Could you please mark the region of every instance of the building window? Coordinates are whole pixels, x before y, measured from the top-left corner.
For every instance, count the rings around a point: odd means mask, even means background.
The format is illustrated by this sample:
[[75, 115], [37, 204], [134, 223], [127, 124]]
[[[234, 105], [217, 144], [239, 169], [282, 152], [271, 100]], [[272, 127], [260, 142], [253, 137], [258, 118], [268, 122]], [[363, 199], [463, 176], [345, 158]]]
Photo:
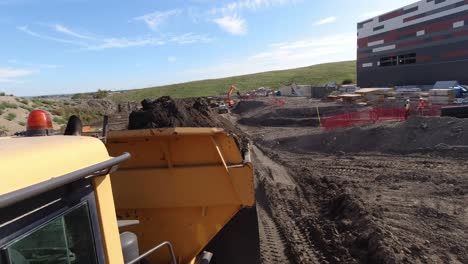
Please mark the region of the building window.
[[396, 56], [383, 57], [379, 59], [378, 65], [381, 67], [393, 66], [400, 65], [415, 64], [416, 62], [416, 53], [410, 53], [412, 54], [407, 54]]
[[414, 64], [416, 63], [416, 53], [410, 53], [412, 54], [407, 54], [398, 56], [398, 63], [399, 65]]
[[389, 56], [391, 57], [386, 57], [380, 58], [380, 67], [393, 66], [397, 65], [398, 64], [398, 60], [397, 56]]
[[383, 29], [384, 29], [384, 25], [380, 25], [382, 26], [375, 27], [374, 26], [373, 31], [377, 31]]
[[403, 11], [403, 14], [406, 14], [411, 13], [417, 11], [418, 11], [419, 7], [418, 9], [418, 6], [416, 6], [411, 8], [410, 8]]

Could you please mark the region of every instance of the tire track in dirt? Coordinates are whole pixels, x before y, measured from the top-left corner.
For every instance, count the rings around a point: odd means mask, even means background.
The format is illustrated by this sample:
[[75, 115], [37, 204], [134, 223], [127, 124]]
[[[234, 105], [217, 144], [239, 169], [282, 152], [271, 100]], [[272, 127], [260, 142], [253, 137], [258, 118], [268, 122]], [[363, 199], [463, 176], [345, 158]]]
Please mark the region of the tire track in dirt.
[[[307, 229], [300, 220], [294, 219], [295, 213], [291, 211], [293, 201], [289, 200], [288, 197], [294, 198], [298, 189], [295, 182], [284, 167], [276, 163], [262, 153], [264, 152], [254, 146], [254, 157], [256, 166], [257, 180], [257, 203], [261, 244], [261, 258], [264, 263], [320, 263], [318, 251], [314, 248], [314, 244], [309, 239]], [[290, 192], [295, 193], [292, 195], [286, 195]]]

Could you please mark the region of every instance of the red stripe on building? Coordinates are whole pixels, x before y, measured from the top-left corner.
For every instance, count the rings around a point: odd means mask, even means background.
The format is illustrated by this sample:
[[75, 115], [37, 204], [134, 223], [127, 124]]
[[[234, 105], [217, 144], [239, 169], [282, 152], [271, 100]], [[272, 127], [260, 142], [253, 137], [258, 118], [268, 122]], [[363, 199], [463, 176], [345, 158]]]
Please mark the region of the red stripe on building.
[[461, 50], [453, 51], [441, 54], [441, 57], [444, 58], [451, 58], [463, 56], [467, 56], [468, 54], [468, 49], [464, 49], [466, 50]]
[[465, 31], [461, 31], [453, 33], [453, 36], [456, 37], [461, 37], [468, 36], [468, 30], [463, 30]]
[[424, 43], [424, 40], [422, 39], [417, 39], [419, 40], [415, 40], [403, 43], [397, 45], [397, 48], [402, 48], [414, 46]]
[[368, 38], [366, 37], [364, 38], [358, 39], [357, 44], [358, 42], [358, 48], [366, 48], [369, 42]]
[[[380, 35], [376, 37], [372, 36], [367, 37], [358, 39], [358, 48], [368, 48], [368, 43], [380, 40], [384, 40], [386, 44], [390, 44], [394, 41], [398, 40], [399, 37], [414, 33], [415, 37], [417, 31], [425, 30], [425, 34], [433, 33], [437, 33], [443, 31], [449, 31], [453, 29], [453, 23], [460, 21], [464, 21], [468, 20], [468, 14], [463, 16], [456, 17], [449, 20], [438, 22], [419, 25], [410, 29], [403, 31], [393, 30], [388, 32], [384, 35]], [[466, 36], [464, 32], [459, 34], [458, 33], [452, 33], [456, 36]]]
[[404, 23], [418, 19], [420, 17], [417, 15], [409, 17], [403, 19], [403, 21]]
[[418, 63], [419, 62], [427, 62], [432, 61], [433, 57], [432, 59], [432, 56], [424, 55], [417, 55], [416, 59]]
[[432, 37], [432, 41], [430, 42], [435, 42], [444, 40], [446, 38], [443, 36], [435, 36], [437, 37]]

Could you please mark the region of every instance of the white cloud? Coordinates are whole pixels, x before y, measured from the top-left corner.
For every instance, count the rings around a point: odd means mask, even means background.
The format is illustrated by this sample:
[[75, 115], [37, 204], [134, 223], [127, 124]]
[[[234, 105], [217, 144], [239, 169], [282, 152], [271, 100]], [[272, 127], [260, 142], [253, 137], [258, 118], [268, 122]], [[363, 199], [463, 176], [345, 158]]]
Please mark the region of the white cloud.
[[247, 30], [247, 28], [246, 21], [236, 15], [230, 16], [227, 16], [229, 15], [219, 18], [213, 20], [220, 28], [234, 35], [242, 35], [246, 34]]
[[303, 39], [287, 42], [271, 44], [262, 51], [245, 58], [238, 59], [244, 63], [232, 62], [227, 62], [203, 68], [190, 69], [185, 72], [193, 77], [193, 79], [218, 78], [260, 72], [293, 68], [308, 66], [322, 63], [355, 59], [355, 51], [356, 47], [355, 34], [346, 34], [334, 35], [318, 38], [311, 38]]
[[84, 35], [83, 35], [72, 30], [60, 24], [56, 24], [51, 27], [56, 31], [65, 34], [72, 37], [83, 39], [92, 39], [94, 38]]
[[30, 75], [34, 73], [35, 71], [27, 69], [20, 69], [4, 68], [0, 68], [0, 83], [12, 83], [20, 81], [16, 78], [18, 78]]
[[336, 21], [337, 19], [336, 17], [332, 16], [330, 17], [328, 17], [320, 20], [315, 23], [315, 25], [322, 25], [332, 23]]
[[230, 14], [238, 12], [244, 10], [249, 10], [254, 11], [261, 8], [276, 6], [281, 5], [298, 2], [298, 0], [237, 0], [239, 1], [235, 1], [231, 2], [220, 8], [216, 8], [212, 9], [212, 13], [217, 13]]
[[31, 36], [47, 40], [49, 40], [62, 43], [75, 45], [84, 47], [86, 44], [80, 41], [66, 39], [58, 38], [43, 34], [38, 33], [31, 30], [26, 26], [19, 26], [21, 27], [17, 27], [17, 29]]
[[88, 46], [87, 49], [92, 50], [98, 50], [116, 48], [142, 47], [145, 46], [160, 46], [165, 44], [166, 42], [156, 38], [143, 38], [137, 39], [117, 38], [105, 38], [107, 39], [102, 39], [99, 44], [91, 45]]
[[171, 37], [170, 40], [171, 41], [182, 45], [186, 44], [201, 43], [207, 43], [212, 41], [212, 39], [206, 35], [203, 35], [191, 33], [187, 33], [180, 35]]
[[169, 63], [170, 61], [172, 63], [177, 61], [177, 58], [173, 56], [169, 56], [167, 59]]
[[17, 27], [17, 29], [31, 36], [47, 40], [68, 44], [76, 45], [86, 50], [99, 50], [121, 48], [141, 47], [152, 46], [160, 46], [165, 45], [168, 43], [184, 44], [203, 43], [207, 43], [213, 40], [209, 36], [200, 34], [189, 33], [173, 36], [168, 36], [159, 38], [151, 36], [137, 37], [129, 38], [131, 37], [90, 37], [77, 33], [74, 31], [63, 26], [54, 29], [72, 38], [70, 39], [57, 38], [30, 30], [26, 25], [21, 27]]
[[140, 16], [135, 18], [133, 19], [137, 21], [141, 21], [145, 22], [150, 29], [156, 31], [163, 23], [167, 21], [170, 17], [178, 15], [182, 12], [180, 9], [172, 9], [174, 10], [164, 11], [158, 11]]
[[247, 33], [247, 21], [239, 15], [243, 10], [251, 11], [255, 11], [259, 9], [299, 2], [303, 0], [236, 0], [228, 3], [221, 7], [211, 9], [210, 13], [213, 15], [222, 16], [212, 20], [215, 23], [222, 29], [234, 35], [243, 35]]

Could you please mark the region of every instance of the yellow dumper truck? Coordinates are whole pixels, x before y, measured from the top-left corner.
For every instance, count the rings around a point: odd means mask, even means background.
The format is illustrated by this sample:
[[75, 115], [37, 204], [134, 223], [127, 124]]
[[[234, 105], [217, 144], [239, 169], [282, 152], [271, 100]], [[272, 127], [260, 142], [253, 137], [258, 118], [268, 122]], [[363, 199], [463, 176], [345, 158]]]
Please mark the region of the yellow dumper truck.
[[46, 112], [34, 110], [30, 115], [27, 126], [26, 136], [0, 138], [0, 162], [2, 182], [0, 186], [0, 264], [75, 263], [208, 263], [212, 254], [204, 251], [207, 244], [242, 208], [254, 206], [253, 167], [246, 154], [243, 158], [233, 138], [218, 128], [171, 128], [108, 132], [105, 143], [94, 137], [52, 135], [50, 118]]

